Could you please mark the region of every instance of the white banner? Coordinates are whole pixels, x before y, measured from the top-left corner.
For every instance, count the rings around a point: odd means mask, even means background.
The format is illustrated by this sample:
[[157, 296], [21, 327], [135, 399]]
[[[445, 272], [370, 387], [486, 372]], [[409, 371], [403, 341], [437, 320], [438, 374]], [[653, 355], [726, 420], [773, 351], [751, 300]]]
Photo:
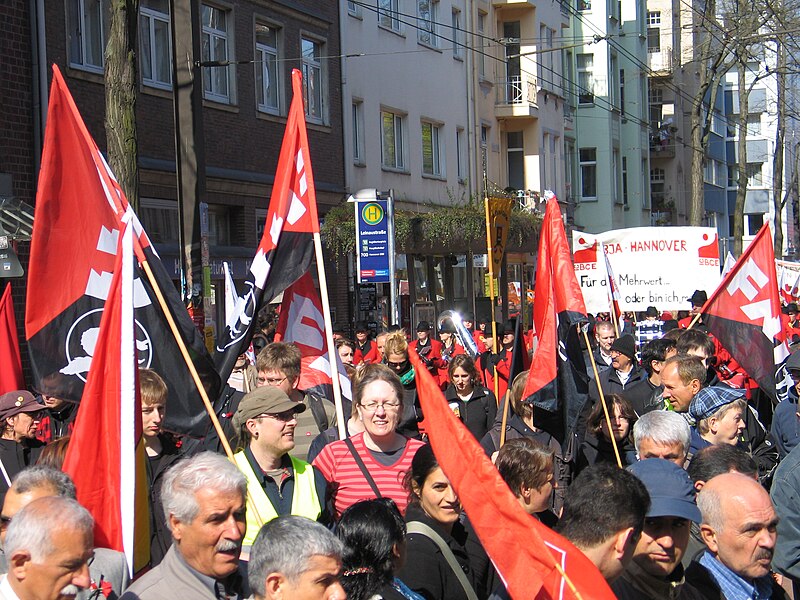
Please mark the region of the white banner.
[[598, 243], [602, 243], [618, 285], [620, 308], [624, 311], [645, 311], [649, 305], [661, 310], [689, 310], [689, 299], [695, 290], [705, 290], [709, 297], [721, 281], [718, 236], [715, 228], [693, 227], [643, 227], [609, 231], [598, 235], [573, 231], [573, 258], [576, 275], [581, 286], [588, 313], [610, 312], [607, 274], [602, 254], [598, 257]]

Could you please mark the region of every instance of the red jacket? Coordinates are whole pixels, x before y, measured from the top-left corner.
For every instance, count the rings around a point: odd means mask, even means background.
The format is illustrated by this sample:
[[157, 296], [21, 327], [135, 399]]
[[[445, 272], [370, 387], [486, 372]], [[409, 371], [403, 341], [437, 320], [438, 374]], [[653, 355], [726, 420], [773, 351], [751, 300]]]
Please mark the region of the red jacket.
[[356, 348], [354, 353], [353, 364], [356, 366], [362, 363], [375, 363], [379, 362], [381, 358], [378, 351], [377, 344], [373, 341], [367, 340], [363, 346], [359, 346], [356, 342]]
[[[496, 357], [496, 368], [498, 377], [498, 381], [497, 398], [502, 400], [508, 388], [510, 371], [513, 353], [509, 350], [504, 353], [504, 355]], [[490, 391], [495, 392], [494, 371], [490, 366], [490, 361], [496, 356], [486, 353], [481, 356], [480, 365], [480, 370], [483, 376], [484, 384]]]
[[425, 347], [430, 347], [430, 351], [425, 352], [423, 356], [418, 349], [420, 347], [418, 339], [413, 341], [409, 344], [409, 351], [417, 352], [420, 356], [427, 360], [428, 364], [428, 369], [437, 381], [439, 381], [439, 369], [445, 366], [443, 362], [441, 353], [442, 349], [442, 343], [429, 337], [430, 345], [426, 344]]
[[442, 365], [439, 371], [439, 383], [443, 390], [450, 384], [449, 377], [449, 364], [455, 356], [465, 354], [466, 352], [463, 346], [455, 342], [453, 342], [452, 350], [448, 356], [443, 345], [442, 350]]

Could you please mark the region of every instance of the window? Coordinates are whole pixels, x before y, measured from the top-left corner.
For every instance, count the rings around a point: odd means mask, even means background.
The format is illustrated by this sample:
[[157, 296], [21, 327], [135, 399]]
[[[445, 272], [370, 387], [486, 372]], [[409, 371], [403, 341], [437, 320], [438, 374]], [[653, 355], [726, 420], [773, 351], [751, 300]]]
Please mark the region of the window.
[[647, 27], [647, 49], [648, 53], [661, 53], [660, 37], [661, 33], [659, 27]]
[[622, 159], [622, 183], [623, 203], [626, 207], [628, 204], [629, 197], [628, 192], [628, 176], [627, 157], [623, 156]]
[[611, 180], [612, 188], [612, 196], [615, 203], [621, 203], [622, 199], [619, 193], [620, 163], [619, 150], [615, 149], [612, 152], [612, 159], [611, 172], [612, 182]]
[[665, 198], [665, 189], [666, 177], [664, 169], [656, 168], [650, 169], [650, 190], [652, 203], [655, 209], [660, 211], [664, 208]]
[[581, 196], [583, 200], [595, 200], [597, 197], [597, 173], [596, 148], [581, 148], [579, 151], [579, 163], [581, 178]]
[[747, 119], [747, 135], [754, 136], [761, 135], [761, 113], [756, 113], [754, 114], [748, 114]]
[[748, 187], [755, 187], [762, 186], [763, 184], [762, 167], [763, 163], [748, 163], [746, 166], [747, 183]]
[[71, 66], [95, 72], [102, 73], [104, 65], [103, 55], [107, 39], [109, 24], [109, 12], [108, 0], [70, 0], [69, 5], [68, 23], [70, 34], [69, 44], [70, 62]]
[[486, 34], [486, 13], [480, 12], [478, 14], [477, 28], [479, 36], [477, 42], [478, 46], [477, 59], [479, 77], [486, 79], [486, 73], [485, 48], [486, 46], [484, 37]]
[[481, 125], [480, 136], [481, 166], [482, 171], [485, 172], [488, 167], [488, 147], [489, 131], [489, 127], [485, 125]]
[[146, 230], [151, 241], [157, 243], [173, 243], [179, 241], [178, 221], [178, 206], [175, 200], [147, 198], [140, 198], [140, 213], [141, 221]]
[[380, 26], [394, 31], [399, 32], [401, 28], [398, 14], [399, 10], [398, 4], [399, 0], [378, 0], [378, 21]]
[[421, 125], [422, 133], [422, 154], [423, 166], [422, 171], [424, 175], [439, 176], [443, 175], [442, 160], [443, 153], [440, 145], [441, 139], [442, 127], [429, 122], [423, 121]]
[[467, 167], [465, 151], [465, 130], [462, 128], [457, 128], [456, 133], [456, 147], [457, 169], [457, 175], [460, 181], [465, 181], [467, 178]]
[[623, 117], [625, 116], [625, 70], [620, 68], [619, 75], [619, 103], [620, 111]]
[[381, 111], [382, 131], [382, 163], [384, 167], [392, 169], [405, 170], [404, 153], [404, 116], [386, 111]]
[[301, 41], [303, 86], [306, 117], [317, 122], [324, 122], [325, 116], [324, 75], [322, 57], [322, 43], [302, 37]]
[[522, 132], [506, 132], [508, 174], [508, 186], [516, 190], [522, 190], [526, 189], [525, 182], [524, 157], [524, 138]]
[[[201, 54], [203, 62], [212, 61], [225, 62], [229, 60], [228, 39], [228, 23], [229, 13], [220, 8], [204, 4], [202, 8], [202, 47]], [[230, 99], [230, 93], [229, 70], [227, 66], [207, 67], [202, 68], [204, 97], [211, 100], [228, 103]]]
[[208, 242], [210, 246], [229, 246], [231, 242], [231, 228], [229, 207], [217, 205], [208, 205]]
[[352, 104], [352, 136], [353, 158], [355, 164], [360, 165], [365, 165], [364, 134], [364, 126], [363, 103], [361, 100], [354, 100]]
[[704, 183], [713, 183], [713, 161], [710, 159], [706, 159], [704, 162]]
[[141, 67], [143, 84], [151, 86], [172, 89], [172, 59], [169, 4], [169, 0], [141, 0], [139, 18], [139, 23], [141, 46]]
[[256, 66], [256, 83], [258, 98], [258, 109], [265, 112], [280, 114], [281, 93], [280, 82], [279, 32], [279, 28], [268, 24], [256, 24], [255, 29], [257, 62]]
[[592, 104], [594, 100], [593, 58], [593, 54], [577, 54], [578, 86], [579, 104]]
[[727, 188], [736, 187], [738, 184], [738, 165], [728, 165], [727, 170]]
[[464, 43], [464, 34], [461, 28], [461, 11], [453, 7], [451, 21], [452, 28], [451, 33], [451, 37], [453, 41], [453, 57], [460, 60], [463, 59], [464, 49], [463, 45]]
[[748, 228], [748, 235], [756, 235], [760, 230], [763, 226], [764, 222], [764, 214], [747, 214]]
[[348, 0], [347, 4], [347, 8], [348, 12], [351, 16], [360, 17], [362, 13], [361, 6], [355, 2]]
[[591, 0], [578, 0], [577, 4], [578, 6], [578, 10], [581, 11], [590, 11], [591, 9]]
[[418, 16], [418, 41], [423, 44], [433, 47], [438, 47], [437, 23], [438, 13], [438, 2], [431, 0], [418, 0], [418, 8], [417, 12]]

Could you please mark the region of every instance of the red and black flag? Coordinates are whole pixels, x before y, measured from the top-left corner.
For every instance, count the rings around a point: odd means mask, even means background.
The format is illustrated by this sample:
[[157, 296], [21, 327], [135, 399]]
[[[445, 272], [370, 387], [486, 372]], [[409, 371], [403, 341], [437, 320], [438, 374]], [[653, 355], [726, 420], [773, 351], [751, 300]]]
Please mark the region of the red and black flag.
[[770, 397], [776, 399], [776, 387], [775, 376], [776, 366], [782, 363], [789, 354], [781, 321], [781, 307], [776, 274], [772, 236], [769, 225], [764, 225], [757, 235], [702, 308], [702, 318], [708, 329], [730, 354]]
[[21, 355], [19, 347], [16, 322], [11, 291], [11, 284], [9, 281], [0, 299], [0, 395], [10, 391], [26, 389], [21, 362]]
[[234, 311], [218, 339], [215, 358], [220, 378], [227, 380], [239, 355], [245, 352], [251, 340], [259, 312], [265, 301], [269, 302], [310, 269], [313, 252], [313, 234], [320, 233], [315, 190], [309, 152], [302, 92], [302, 74], [295, 68], [292, 72], [293, 96], [278, 162], [263, 235], [248, 274], [245, 294], [238, 300]]
[[154, 369], [166, 380], [169, 391], [164, 428], [196, 437], [204, 436], [210, 424], [202, 401], [148, 278], [141, 267], [145, 261], [151, 270], [210, 398], [215, 400], [219, 393], [219, 380], [201, 334], [192, 323], [175, 287], [83, 121], [58, 68], [54, 66], [35, 212], [28, 280], [25, 325], [34, 378], [33, 387], [39, 392], [76, 402], [81, 400], [88, 372], [97, 346], [101, 316], [108, 296], [117, 254], [119, 233], [124, 222], [133, 227], [135, 252], [138, 260], [133, 288], [138, 366]]
[[534, 327], [538, 337], [538, 345], [534, 353], [528, 378], [523, 394], [523, 400], [551, 414], [560, 414], [555, 425], [550, 425], [551, 433], [563, 439], [574, 427], [581, 410], [588, 397], [588, 383], [577, 325], [587, 321], [586, 311], [580, 287], [576, 278], [557, 199], [550, 193], [541, 229], [535, 283], [535, 298], [533, 312]]

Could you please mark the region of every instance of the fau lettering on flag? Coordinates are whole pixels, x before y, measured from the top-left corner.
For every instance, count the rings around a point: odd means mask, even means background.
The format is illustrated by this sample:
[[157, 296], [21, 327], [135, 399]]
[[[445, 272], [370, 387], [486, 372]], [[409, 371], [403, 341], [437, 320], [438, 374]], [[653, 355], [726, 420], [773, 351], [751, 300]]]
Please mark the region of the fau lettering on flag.
[[15, 315], [10, 281], [0, 299], [0, 395], [10, 391], [26, 389], [22, 368]]
[[588, 379], [576, 325], [587, 321], [583, 297], [575, 274], [557, 199], [551, 192], [546, 192], [547, 204], [541, 230], [534, 292], [533, 323], [538, 336], [538, 345], [534, 353], [522, 400], [551, 413], [561, 413], [560, 422], [549, 427], [548, 431], [563, 442], [576, 423], [581, 410], [588, 397]]
[[[325, 326], [321, 301], [310, 273], [307, 273], [284, 291], [279, 320], [275, 332], [275, 341], [293, 342], [301, 351], [301, 369], [298, 389], [312, 393], [333, 400], [331, 372], [325, 335]], [[349, 379], [337, 354], [337, 369], [343, 397], [351, 399], [351, 388]]]
[[239, 355], [245, 352], [250, 342], [259, 312], [264, 302], [272, 300], [308, 270], [313, 256], [313, 234], [319, 231], [316, 197], [307, 136], [302, 88], [302, 76], [299, 70], [292, 69], [293, 96], [279, 157], [263, 235], [245, 283], [247, 290], [237, 303], [234, 312], [217, 342], [215, 357], [218, 372], [223, 381], [227, 381]]
[[772, 237], [769, 225], [764, 225], [750, 245], [702, 308], [702, 318], [708, 329], [731, 355], [765, 392], [775, 399], [776, 395], [775, 369], [789, 354], [781, 321], [781, 308], [777, 282]]
[[95, 518], [95, 546], [113, 549], [125, 554], [131, 576], [149, 563], [150, 543], [150, 518], [144, 444], [142, 438], [142, 419], [139, 393], [134, 311], [134, 273], [133, 226], [129, 224], [121, 235], [121, 250], [117, 254], [98, 333], [95, 342], [96, 355], [92, 362], [62, 469], [75, 481], [78, 500]]
[[201, 334], [194, 326], [170, 278], [93, 139], [88, 132], [58, 68], [54, 66], [45, 137], [35, 210], [27, 292], [26, 332], [34, 379], [33, 386], [38, 392], [76, 402], [80, 401], [90, 366], [96, 353], [100, 322], [109, 293], [123, 219], [129, 221], [134, 233], [134, 250], [139, 264], [134, 265], [133, 301], [136, 310], [135, 331], [139, 366], [155, 370], [166, 380], [169, 394], [164, 424], [165, 429], [197, 437], [204, 436], [210, 425], [206, 410], [157, 299], [156, 293], [139, 266], [146, 261], [166, 302], [211, 400], [219, 396], [219, 380]]
[[[418, 395], [426, 421], [426, 429], [438, 463], [452, 484], [480, 540], [512, 598], [533, 598], [557, 600], [575, 599], [609, 600], [616, 598], [601, 573], [587, 557], [571, 543], [525, 512], [475, 438], [449, 407], [440, 388], [415, 352], [410, 352], [409, 357], [415, 369]], [[580, 595], [573, 593], [571, 585]]]

